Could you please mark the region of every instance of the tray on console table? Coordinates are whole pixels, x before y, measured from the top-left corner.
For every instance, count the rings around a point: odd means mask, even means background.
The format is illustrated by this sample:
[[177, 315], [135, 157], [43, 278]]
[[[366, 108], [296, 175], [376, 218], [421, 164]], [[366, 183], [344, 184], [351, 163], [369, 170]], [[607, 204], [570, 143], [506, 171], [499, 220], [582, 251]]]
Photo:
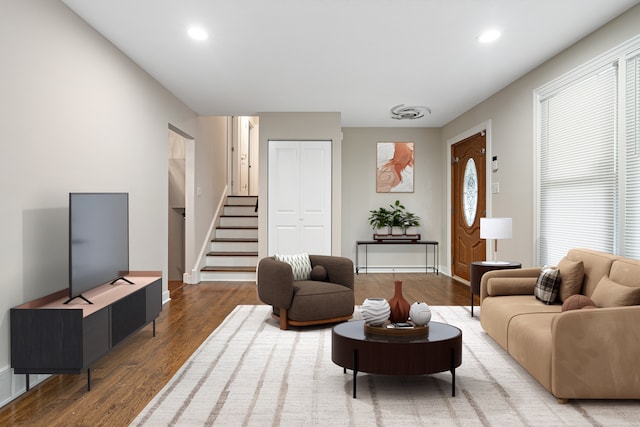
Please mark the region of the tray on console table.
[[412, 234], [408, 235], [406, 234], [402, 235], [384, 234], [374, 234], [372, 238], [376, 241], [418, 241], [422, 238], [420, 234]]

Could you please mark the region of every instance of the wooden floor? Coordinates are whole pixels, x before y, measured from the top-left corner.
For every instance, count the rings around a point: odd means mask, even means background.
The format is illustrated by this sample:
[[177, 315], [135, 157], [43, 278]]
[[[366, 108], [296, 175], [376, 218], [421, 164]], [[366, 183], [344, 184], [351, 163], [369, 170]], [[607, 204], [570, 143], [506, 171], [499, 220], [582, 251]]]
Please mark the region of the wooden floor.
[[[260, 304], [254, 282], [228, 282], [186, 285], [171, 283], [171, 301], [165, 305], [157, 321], [157, 336], [153, 338], [151, 324], [126, 340], [98, 362], [91, 370], [92, 390], [87, 392], [87, 375], [54, 375], [29, 391], [0, 409], [0, 426], [96, 426], [100, 425], [127, 426], [166, 383], [187, 359], [235, 307], [242, 304]], [[356, 276], [356, 304], [361, 304], [366, 297], [381, 297], [389, 299], [394, 295], [394, 279], [403, 280], [403, 293], [408, 302], [423, 301], [431, 305], [470, 305], [469, 287], [442, 274], [413, 273], [409, 274], [361, 274]]]

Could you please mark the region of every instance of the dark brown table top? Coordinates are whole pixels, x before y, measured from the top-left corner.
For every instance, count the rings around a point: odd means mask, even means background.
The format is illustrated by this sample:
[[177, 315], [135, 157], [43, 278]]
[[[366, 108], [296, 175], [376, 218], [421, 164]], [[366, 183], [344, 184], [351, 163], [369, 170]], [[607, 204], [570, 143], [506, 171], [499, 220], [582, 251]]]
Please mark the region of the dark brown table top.
[[367, 373], [401, 375], [418, 375], [453, 370], [462, 363], [462, 331], [454, 326], [433, 321], [429, 323], [429, 330], [428, 334], [412, 337], [397, 337], [364, 333], [364, 320], [356, 320], [342, 323], [334, 327], [332, 333], [332, 361], [341, 367]]

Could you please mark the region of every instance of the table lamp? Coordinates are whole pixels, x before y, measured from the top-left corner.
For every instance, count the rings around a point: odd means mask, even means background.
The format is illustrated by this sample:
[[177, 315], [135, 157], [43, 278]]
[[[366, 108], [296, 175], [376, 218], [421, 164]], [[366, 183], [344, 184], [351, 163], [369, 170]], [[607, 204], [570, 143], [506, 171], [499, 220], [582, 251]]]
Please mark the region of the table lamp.
[[484, 263], [497, 265], [509, 263], [506, 261], [496, 261], [497, 253], [497, 247], [498, 239], [512, 239], [512, 218], [480, 218], [480, 239], [494, 239], [493, 261], [484, 261]]

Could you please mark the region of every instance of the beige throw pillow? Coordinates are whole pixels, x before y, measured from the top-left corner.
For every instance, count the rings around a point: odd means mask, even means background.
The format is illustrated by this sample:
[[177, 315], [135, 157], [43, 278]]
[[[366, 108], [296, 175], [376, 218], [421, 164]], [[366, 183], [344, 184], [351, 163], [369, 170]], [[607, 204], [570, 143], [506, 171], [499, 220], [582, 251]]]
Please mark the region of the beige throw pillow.
[[640, 287], [632, 287], [619, 284], [611, 280], [606, 276], [604, 276], [597, 285], [591, 297], [594, 303], [599, 307], [615, 307], [635, 305], [640, 304]]
[[557, 266], [562, 280], [559, 289], [559, 298], [562, 303], [569, 297], [573, 295], [581, 293], [584, 275], [584, 265], [582, 261], [576, 261], [578, 262], [571, 261], [564, 257]]

